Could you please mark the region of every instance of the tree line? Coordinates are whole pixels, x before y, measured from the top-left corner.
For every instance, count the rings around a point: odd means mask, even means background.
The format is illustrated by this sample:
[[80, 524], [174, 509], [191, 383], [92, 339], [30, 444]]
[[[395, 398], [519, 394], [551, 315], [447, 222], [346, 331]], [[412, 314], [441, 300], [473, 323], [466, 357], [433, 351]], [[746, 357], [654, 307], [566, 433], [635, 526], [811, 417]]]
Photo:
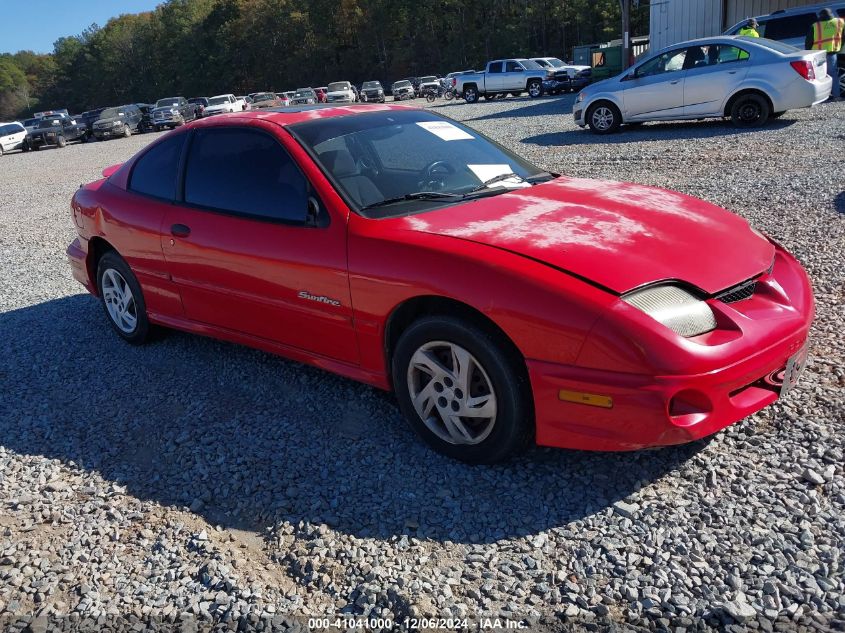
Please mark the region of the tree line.
[[[334, 80], [391, 82], [400, 78], [481, 67], [486, 60], [498, 57], [547, 55], [568, 58], [574, 45], [607, 41], [620, 37], [621, 20], [619, 0], [167, 0], [150, 12], [120, 15], [101, 27], [94, 24], [80, 34], [59, 38], [50, 54], [38, 54], [28, 51], [0, 55], [0, 118], [22, 117], [37, 109], [65, 107], [75, 112], [97, 107], [134, 102], [148, 102], [164, 96], [205, 96], [227, 92], [279, 91], [326, 84]], [[633, 34], [648, 32], [648, 7], [643, 5], [633, 13]]]

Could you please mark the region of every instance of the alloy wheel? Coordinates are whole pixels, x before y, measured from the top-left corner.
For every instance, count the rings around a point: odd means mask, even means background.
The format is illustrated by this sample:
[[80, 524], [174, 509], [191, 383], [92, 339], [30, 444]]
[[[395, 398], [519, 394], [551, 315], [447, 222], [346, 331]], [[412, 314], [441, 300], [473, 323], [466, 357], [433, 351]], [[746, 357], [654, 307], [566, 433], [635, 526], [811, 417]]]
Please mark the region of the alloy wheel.
[[123, 276], [115, 269], [110, 268], [103, 272], [102, 283], [102, 289], [103, 299], [110, 317], [115, 325], [123, 332], [130, 335], [136, 330], [138, 317], [135, 299], [130, 287]]
[[592, 122], [596, 128], [602, 131], [608, 130], [612, 126], [614, 119], [614, 115], [610, 108], [605, 106], [601, 106], [596, 108], [592, 115]]
[[497, 400], [491, 379], [479, 361], [466, 349], [454, 343], [443, 341], [431, 341], [419, 347], [411, 358], [407, 372], [409, 392], [414, 409], [429, 430], [445, 442], [455, 445], [473, 445], [481, 443], [489, 436], [495, 426], [497, 415]]
[[[541, 89], [540, 85], [536, 83], [532, 83], [529, 87], [529, 95], [534, 98], [540, 95], [540, 89]], [[518, 94], [514, 93], [514, 96], [518, 96]]]

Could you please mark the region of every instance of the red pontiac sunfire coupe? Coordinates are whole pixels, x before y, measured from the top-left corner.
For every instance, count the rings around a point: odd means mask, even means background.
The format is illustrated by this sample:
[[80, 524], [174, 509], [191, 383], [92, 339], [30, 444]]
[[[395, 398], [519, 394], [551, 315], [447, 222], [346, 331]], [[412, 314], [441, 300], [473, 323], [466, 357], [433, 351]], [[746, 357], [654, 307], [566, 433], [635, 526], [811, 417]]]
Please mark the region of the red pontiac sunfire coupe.
[[681, 443], [707, 436], [770, 404], [795, 383], [806, 359], [806, 341], [814, 310], [809, 278], [793, 257], [738, 216], [696, 198], [642, 185], [561, 177], [540, 170], [474, 130], [432, 113], [405, 106], [367, 106], [286, 108], [219, 116], [194, 122], [158, 139], [124, 164], [103, 171], [106, 178], [80, 188], [72, 198], [73, 217], [80, 236], [67, 249], [74, 276], [101, 301], [112, 327], [129, 343], [142, 343], [154, 323], [253, 346], [396, 392], [401, 409], [417, 432], [434, 448], [454, 458], [476, 463], [501, 460], [533, 439], [540, 445], [596, 450], [626, 450]]

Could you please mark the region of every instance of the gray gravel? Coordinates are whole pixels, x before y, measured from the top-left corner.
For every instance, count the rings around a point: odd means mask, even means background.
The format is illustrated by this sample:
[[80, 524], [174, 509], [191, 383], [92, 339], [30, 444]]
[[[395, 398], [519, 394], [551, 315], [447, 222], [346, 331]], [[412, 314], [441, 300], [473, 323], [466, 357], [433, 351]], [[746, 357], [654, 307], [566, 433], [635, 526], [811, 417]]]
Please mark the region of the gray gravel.
[[813, 278], [818, 304], [809, 369], [790, 397], [703, 443], [656, 451], [609, 455], [538, 448], [506, 466], [467, 467], [426, 450], [403, 422], [391, 395], [260, 352], [173, 331], [141, 349], [129, 347], [112, 334], [97, 303], [71, 279], [63, 251], [74, 235], [67, 204], [74, 189], [151, 141], [151, 135], [0, 158], [0, 243], [4, 262], [0, 278], [0, 627], [42, 629], [49, 617], [74, 614], [63, 622], [101, 623], [122, 615], [127, 621], [208, 622], [268, 628], [302, 615], [509, 617], [527, 619], [548, 630], [613, 623], [654, 630], [841, 630], [845, 625], [843, 550], [845, 535], [843, 288], [845, 102], [791, 113], [762, 130], [740, 133], [720, 122], [650, 124], [603, 139], [577, 129], [571, 122], [571, 97], [433, 106], [487, 134], [548, 169], [575, 175], [627, 180], [673, 188], [727, 206], [779, 240], [802, 260]]

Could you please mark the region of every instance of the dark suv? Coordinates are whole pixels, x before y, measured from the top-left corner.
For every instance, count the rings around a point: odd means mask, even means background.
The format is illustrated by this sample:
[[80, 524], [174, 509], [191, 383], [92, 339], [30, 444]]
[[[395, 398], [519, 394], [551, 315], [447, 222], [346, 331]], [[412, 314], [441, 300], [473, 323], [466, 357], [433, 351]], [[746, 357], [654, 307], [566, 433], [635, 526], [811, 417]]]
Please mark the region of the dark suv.
[[174, 128], [197, 118], [197, 114], [195, 105], [190, 103], [183, 97], [170, 97], [159, 99], [156, 103], [152, 112], [154, 129], [158, 131], [166, 127], [170, 127]]
[[76, 140], [84, 140], [87, 130], [83, 122], [73, 119], [66, 115], [56, 115], [42, 118], [34, 130], [28, 134], [23, 147], [24, 151], [36, 150], [43, 146], [54, 145], [60, 148], [65, 147], [68, 142]]
[[93, 126], [93, 134], [99, 141], [120, 136], [127, 137], [134, 133], [143, 132], [142, 125], [143, 116], [139, 107], [134, 103], [105, 109]]
[[89, 140], [93, 135], [93, 125], [97, 119], [99, 119], [100, 115], [105, 108], [96, 108], [82, 113], [77, 121], [81, 121], [86, 126], [86, 134], [84, 140]]

